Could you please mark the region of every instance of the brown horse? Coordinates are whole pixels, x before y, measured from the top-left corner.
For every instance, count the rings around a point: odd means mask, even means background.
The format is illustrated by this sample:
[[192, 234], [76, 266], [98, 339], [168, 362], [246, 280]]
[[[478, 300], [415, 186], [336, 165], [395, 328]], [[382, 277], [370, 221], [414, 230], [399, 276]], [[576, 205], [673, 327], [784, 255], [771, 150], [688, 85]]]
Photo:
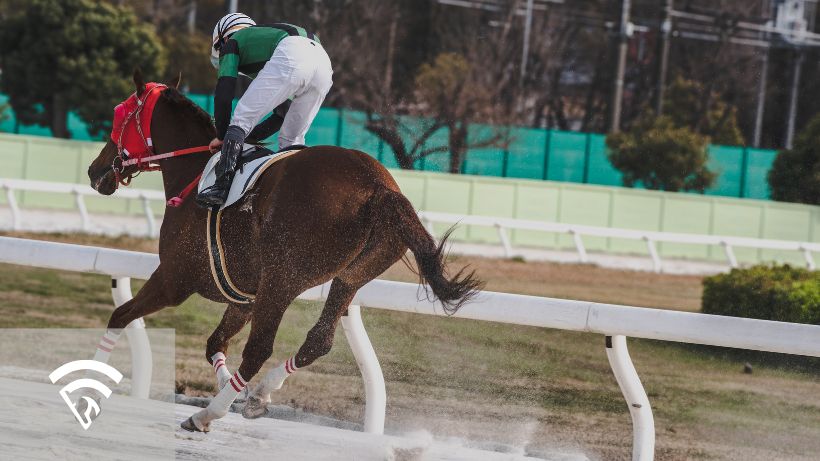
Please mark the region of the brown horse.
[[[283, 314], [295, 297], [310, 287], [333, 280], [322, 313], [295, 356], [270, 372], [251, 393], [243, 413], [247, 418], [264, 415], [271, 390], [278, 389], [289, 374], [310, 364], [330, 350], [336, 326], [358, 289], [382, 273], [410, 250], [415, 257], [420, 276], [448, 312], [454, 312], [482, 286], [472, 273], [446, 276], [443, 255], [444, 238], [437, 246], [387, 170], [371, 157], [359, 151], [331, 146], [316, 146], [278, 161], [263, 174], [250, 194], [222, 214], [222, 238], [228, 272], [239, 290], [256, 295], [251, 304], [229, 303], [221, 321], [207, 342], [205, 356], [216, 369], [220, 390], [209, 406], [182, 423], [187, 430], [209, 431], [209, 422], [226, 414], [231, 403], [271, 356], [275, 337]], [[109, 351], [122, 329], [133, 320], [179, 304], [195, 293], [216, 302], [227, 302], [212, 277], [206, 240], [206, 210], [200, 209], [191, 198], [178, 207], [166, 207], [160, 234], [159, 249], [160, 265], [135, 297], [112, 312], [103, 342]], [[154, 151], [159, 153], [208, 144], [216, 133], [209, 115], [170, 86], [162, 91], [153, 112], [151, 127]], [[201, 173], [210, 156], [202, 153], [160, 160], [166, 198], [174, 196]], [[112, 167], [120, 154], [116, 144], [109, 140], [87, 171], [93, 188], [105, 196], [114, 193], [119, 183]], [[249, 321], [252, 325], [237, 373], [231, 376], [224, 366], [228, 343]], [[138, 72], [134, 76], [137, 98], [146, 90]], [[119, 176], [128, 176], [136, 172], [136, 166], [128, 166]]]

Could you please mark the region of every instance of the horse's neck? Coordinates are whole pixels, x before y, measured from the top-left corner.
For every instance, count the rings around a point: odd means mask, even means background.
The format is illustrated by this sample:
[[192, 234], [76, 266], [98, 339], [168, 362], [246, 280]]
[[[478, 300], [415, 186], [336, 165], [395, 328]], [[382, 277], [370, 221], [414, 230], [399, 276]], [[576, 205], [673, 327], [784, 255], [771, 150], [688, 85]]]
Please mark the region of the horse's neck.
[[177, 196], [202, 173], [205, 166], [211, 155], [206, 148], [205, 152], [189, 154], [184, 156], [163, 161], [162, 168], [162, 174], [166, 200]]

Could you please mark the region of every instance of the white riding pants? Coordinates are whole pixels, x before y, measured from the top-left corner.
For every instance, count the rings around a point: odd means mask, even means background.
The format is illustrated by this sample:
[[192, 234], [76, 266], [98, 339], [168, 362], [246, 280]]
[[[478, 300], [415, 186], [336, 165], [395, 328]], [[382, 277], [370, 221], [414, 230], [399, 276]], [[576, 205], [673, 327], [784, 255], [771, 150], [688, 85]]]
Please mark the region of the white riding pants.
[[292, 36], [284, 39], [279, 43], [273, 55], [250, 85], [246, 92], [239, 100], [230, 123], [239, 127], [247, 134], [269, 113], [289, 98], [293, 99], [278, 136], [280, 150], [295, 144], [304, 144], [306, 134], [332, 84], [332, 69], [329, 57], [320, 44], [308, 38], [299, 36]]

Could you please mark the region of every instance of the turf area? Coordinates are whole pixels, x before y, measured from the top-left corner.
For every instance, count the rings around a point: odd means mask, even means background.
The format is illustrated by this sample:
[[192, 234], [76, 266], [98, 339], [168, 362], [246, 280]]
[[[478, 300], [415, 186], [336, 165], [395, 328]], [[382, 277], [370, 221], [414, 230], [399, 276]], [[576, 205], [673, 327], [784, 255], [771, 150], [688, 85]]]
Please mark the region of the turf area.
[[[457, 319], [447, 319], [366, 309], [363, 320], [382, 364], [388, 388], [387, 430], [397, 432], [424, 429], [436, 435], [462, 437], [523, 447], [535, 455], [544, 447], [581, 450], [593, 459], [628, 459], [631, 447], [631, 424], [626, 406], [607, 363], [602, 336]], [[630, 353], [649, 395], [656, 418], [657, 459], [814, 459], [820, 448], [820, 362], [800, 360], [793, 366], [784, 366], [785, 356], [750, 354], [652, 341], [629, 340]], [[472, 265], [490, 290], [692, 311], [700, 309], [701, 278], [608, 270], [591, 266], [451, 257], [451, 266]], [[107, 277], [0, 265], [0, 327], [104, 327], [112, 308]], [[338, 418], [361, 421], [365, 396], [358, 370], [340, 330], [332, 353], [296, 374], [273, 397], [275, 402]], [[212, 371], [204, 358], [204, 342], [222, 315], [223, 306], [196, 297], [146, 319], [148, 327], [171, 327], [177, 330], [177, 387], [189, 395], [209, 395], [214, 389]], [[318, 316], [321, 304], [296, 301], [287, 312], [276, 340], [272, 365], [293, 354]], [[156, 241], [63, 235], [22, 235], [26, 237], [149, 251], [156, 250]], [[415, 276], [399, 263], [382, 276], [391, 280], [414, 281]], [[247, 329], [232, 342], [228, 363], [237, 366]], [[754, 373], [743, 374], [743, 362], [751, 361]]]

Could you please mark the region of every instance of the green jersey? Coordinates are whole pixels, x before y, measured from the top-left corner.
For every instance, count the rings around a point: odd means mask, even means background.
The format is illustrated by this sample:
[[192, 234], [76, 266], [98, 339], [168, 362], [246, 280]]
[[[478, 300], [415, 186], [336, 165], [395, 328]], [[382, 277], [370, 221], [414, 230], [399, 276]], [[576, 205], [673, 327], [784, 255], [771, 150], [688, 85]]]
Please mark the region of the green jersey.
[[303, 36], [318, 42], [318, 38], [301, 27], [283, 23], [277, 23], [269, 25], [260, 25], [244, 28], [232, 34], [225, 42], [220, 49], [218, 77], [214, 98], [214, 109], [217, 132], [217, 136], [222, 139], [227, 129], [230, 119], [232, 103], [238, 74], [242, 73], [254, 79], [272, 56], [281, 41], [290, 36]]

